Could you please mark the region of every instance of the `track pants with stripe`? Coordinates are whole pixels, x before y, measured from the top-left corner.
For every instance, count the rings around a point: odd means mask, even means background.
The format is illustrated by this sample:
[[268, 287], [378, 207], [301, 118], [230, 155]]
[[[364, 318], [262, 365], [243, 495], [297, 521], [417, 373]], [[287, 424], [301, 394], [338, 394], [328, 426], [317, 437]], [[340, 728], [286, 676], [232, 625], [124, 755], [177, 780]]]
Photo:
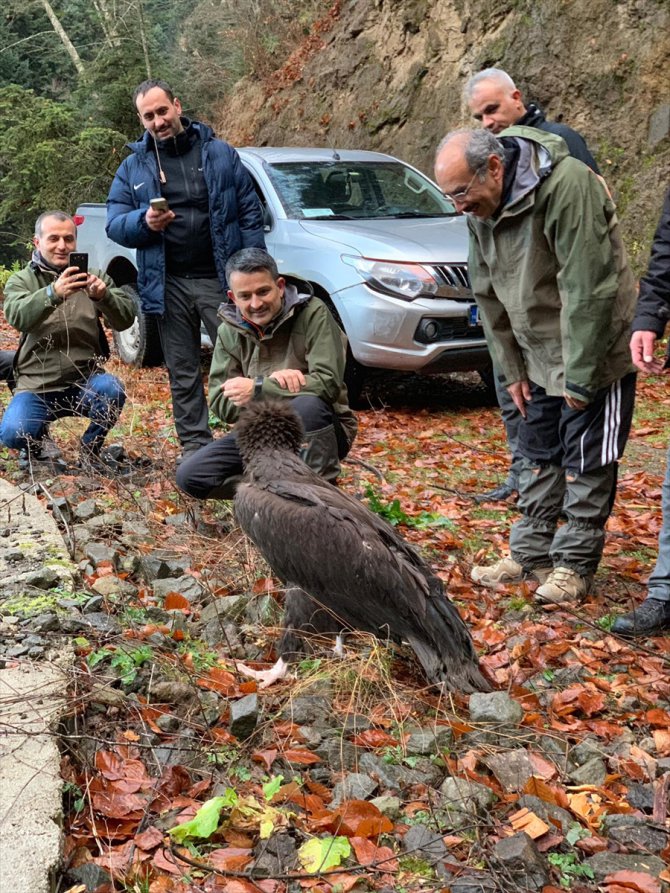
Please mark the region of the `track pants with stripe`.
[[[618, 465], [630, 431], [634, 405], [636, 373], [632, 373], [597, 392], [595, 399], [583, 410], [571, 410], [562, 397], [548, 396], [543, 388], [531, 382], [532, 399], [527, 405], [527, 417], [521, 421], [519, 433], [519, 450], [523, 457], [520, 471], [518, 507], [524, 516], [510, 530], [510, 550], [513, 558], [528, 570], [538, 567], [569, 567], [583, 576], [591, 576], [598, 567], [604, 544], [604, 529], [614, 503]], [[558, 524], [562, 515], [566, 522]]]

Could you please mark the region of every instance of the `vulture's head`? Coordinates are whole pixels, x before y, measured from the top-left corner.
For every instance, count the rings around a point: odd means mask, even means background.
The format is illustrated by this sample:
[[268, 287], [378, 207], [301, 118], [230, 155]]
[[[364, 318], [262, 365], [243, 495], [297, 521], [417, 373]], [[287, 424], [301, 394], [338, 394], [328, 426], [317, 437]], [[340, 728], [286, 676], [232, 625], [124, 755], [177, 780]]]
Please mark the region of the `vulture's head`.
[[252, 401], [243, 408], [234, 430], [238, 447], [245, 464], [256, 454], [272, 450], [285, 450], [295, 454], [299, 453], [305, 436], [301, 419], [291, 407], [289, 400]]

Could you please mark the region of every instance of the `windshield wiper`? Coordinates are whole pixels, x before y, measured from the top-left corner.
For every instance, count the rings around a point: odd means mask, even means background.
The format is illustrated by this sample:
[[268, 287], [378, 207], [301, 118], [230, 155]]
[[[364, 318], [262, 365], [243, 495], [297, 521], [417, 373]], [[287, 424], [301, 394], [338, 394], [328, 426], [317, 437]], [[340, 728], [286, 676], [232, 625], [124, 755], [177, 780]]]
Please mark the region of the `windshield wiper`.
[[401, 212], [390, 214], [389, 217], [398, 218], [436, 218], [448, 216], [455, 216], [456, 212], [446, 212], [431, 213], [412, 211], [404, 211]]
[[303, 222], [306, 222], [316, 220], [350, 220], [357, 219], [352, 216], [348, 215], [340, 214], [331, 214], [325, 215], [318, 215], [306, 217], [303, 218]]

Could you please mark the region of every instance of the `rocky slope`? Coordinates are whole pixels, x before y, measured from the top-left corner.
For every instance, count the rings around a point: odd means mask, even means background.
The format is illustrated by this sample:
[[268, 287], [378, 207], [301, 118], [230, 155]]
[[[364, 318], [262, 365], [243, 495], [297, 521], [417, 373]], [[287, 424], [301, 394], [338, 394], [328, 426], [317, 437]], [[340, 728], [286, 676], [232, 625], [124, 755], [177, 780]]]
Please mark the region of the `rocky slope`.
[[584, 134], [617, 196], [630, 252], [638, 268], [644, 264], [666, 186], [670, 180], [670, 40], [670, 6], [663, 0], [508, 0], [359, 0], [336, 3], [308, 40], [288, 56], [284, 67], [263, 82], [249, 78], [239, 83], [220, 109], [216, 122], [218, 132], [237, 145], [313, 145], [375, 149], [396, 154], [431, 174], [434, 147], [447, 130], [470, 123], [461, 90], [469, 75], [492, 64], [504, 68], [514, 77], [527, 99], [541, 103], [550, 118], [566, 121]]

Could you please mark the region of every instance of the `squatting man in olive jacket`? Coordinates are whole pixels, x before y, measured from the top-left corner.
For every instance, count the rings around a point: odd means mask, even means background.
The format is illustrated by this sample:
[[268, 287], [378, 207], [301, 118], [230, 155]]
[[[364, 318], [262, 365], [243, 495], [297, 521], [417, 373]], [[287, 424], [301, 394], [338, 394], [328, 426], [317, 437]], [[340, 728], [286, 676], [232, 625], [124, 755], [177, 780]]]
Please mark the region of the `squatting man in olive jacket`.
[[[217, 417], [230, 424], [235, 422], [241, 409], [252, 400], [272, 398], [288, 399], [303, 422], [306, 434], [306, 447], [302, 455], [307, 464], [326, 479], [335, 482], [340, 470], [340, 461], [349, 451], [357, 430], [356, 418], [348, 406], [344, 372], [346, 354], [344, 336], [325, 304], [311, 293], [302, 293], [280, 276], [274, 259], [262, 248], [245, 248], [232, 255], [226, 266], [230, 303], [222, 305], [219, 314], [221, 319], [211, 366], [209, 385], [210, 408]], [[177, 486], [198, 499], [233, 497], [243, 469], [234, 434], [230, 432], [202, 448], [184, 460], [177, 472]]]
[[22, 270], [10, 277], [5, 287], [4, 312], [9, 323], [22, 334], [14, 362], [15, 391], [0, 424], [0, 441], [11, 448], [20, 450], [27, 464], [44, 460], [44, 436], [50, 421], [67, 416], [82, 416], [91, 420], [81, 439], [80, 461], [83, 466], [96, 471], [120, 471], [119, 463], [102, 450], [105, 437], [118, 419], [126, 397], [121, 381], [101, 368], [110, 353], [100, 318], [119, 332], [131, 326], [135, 318], [135, 304], [101, 272], [84, 272], [69, 264], [69, 254], [76, 250], [76, 228], [73, 218], [62, 210], [44, 212], [36, 221], [33, 241], [35, 248], [31, 262]]
[[[562, 138], [533, 128], [511, 127], [499, 138], [484, 130], [451, 132], [441, 143], [436, 158], [436, 179], [443, 191], [467, 217], [470, 234], [469, 271], [495, 365], [523, 417], [519, 437], [522, 460], [518, 503], [523, 516], [510, 530], [510, 556], [471, 570], [472, 580], [486, 586], [517, 582], [530, 575], [541, 581], [535, 597], [542, 602], [573, 602], [587, 595], [603, 551], [605, 525], [612, 509], [618, 465], [630, 428], [634, 403], [635, 373], [628, 346], [630, 325], [636, 304], [635, 282], [627, 262], [613, 204], [603, 181], [582, 162], [570, 156]], [[568, 520], [559, 526], [562, 512]]]

